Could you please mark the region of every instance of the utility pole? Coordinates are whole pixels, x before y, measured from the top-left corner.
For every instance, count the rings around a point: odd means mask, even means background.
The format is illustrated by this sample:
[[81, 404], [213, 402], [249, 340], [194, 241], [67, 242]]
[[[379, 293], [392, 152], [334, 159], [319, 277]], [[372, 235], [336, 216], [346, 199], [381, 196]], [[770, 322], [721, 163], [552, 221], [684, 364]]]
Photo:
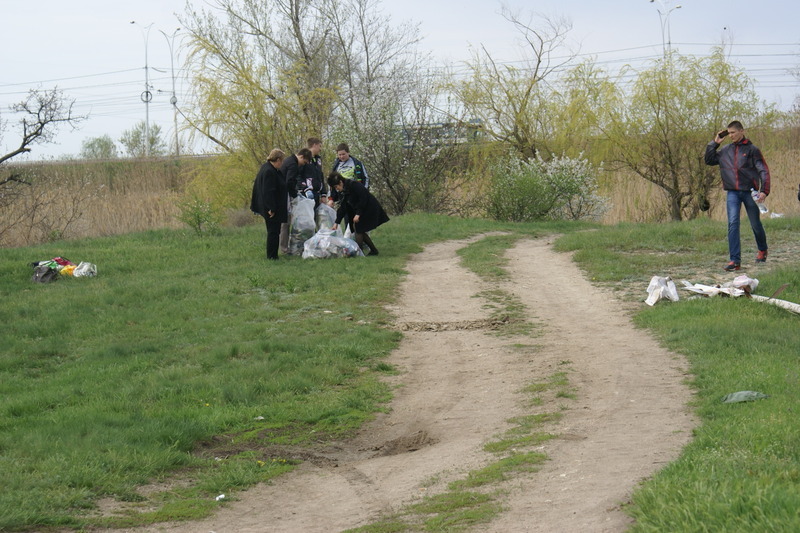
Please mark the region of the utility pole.
[[145, 137], [144, 142], [145, 152], [145, 156], [149, 157], [150, 153], [149, 115], [149, 105], [152, 100], [152, 94], [149, 82], [148, 48], [149, 33], [153, 23], [151, 23], [143, 27], [135, 21], [131, 21], [130, 23], [141, 27], [144, 40], [145, 50], [145, 89], [140, 96], [145, 105]]
[[159, 30], [167, 41], [170, 52], [171, 65], [172, 87], [172, 93], [170, 101], [173, 107], [174, 135], [175, 155], [180, 156], [180, 149], [177, 117], [178, 113], [176, 90], [176, 80], [174, 66], [174, 40], [180, 28], [176, 28], [169, 37], [163, 30]]

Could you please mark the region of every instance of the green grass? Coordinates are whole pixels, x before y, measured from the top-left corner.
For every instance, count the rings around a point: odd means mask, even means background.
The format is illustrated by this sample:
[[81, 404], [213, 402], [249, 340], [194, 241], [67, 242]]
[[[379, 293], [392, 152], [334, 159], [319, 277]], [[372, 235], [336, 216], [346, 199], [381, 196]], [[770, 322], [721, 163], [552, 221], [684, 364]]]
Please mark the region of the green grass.
[[[395, 370], [382, 359], [397, 345], [400, 335], [386, 326], [391, 320], [384, 304], [394, 301], [407, 257], [427, 243], [490, 231], [513, 233], [485, 240], [461, 257], [486, 279], [504, 280], [502, 250], [522, 235], [568, 232], [555, 243], [560, 251], [574, 251], [576, 261], [591, 279], [614, 286], [636, 288], [643, 301], [650, 276], [658, 274], [707, 283], [704, 271], [717, 271], [727, 256], [724, 226], [705, 220], [678, 224], [622, 225], [599, 228], [573, 224], [515, 225], [423, 215], [397, 217], [374, 233], [382, 256], [355, 260], [308, 261], [292, 258], [269, 264], [263, 257], [263, 227], [224, 230], [219, 236], [200, 237], [173, 230], [3, 250], [0, 259], [0, 395], [0, 530], [124, 527], [207, 515], [221, 504], [213, 499], [219, 493], [235, 500], [238, 491], [291, 469], [293, 465], [265, 452], [271, 444], [308, 444], [346, 436], [386, 405], [391, 393], [379, 378]], [[798, 317], [780, 308], [743, 299], [716, 298], [641, 306], [634, 319], [690, 360], [699, 426], [682, 456], [637, 489], [628, 511], [636, 520], [631, 531], [800, 531], [800, 430], [798, 424], [800, 377]], [[502, 510], [496, 496], [455, 488], [429, 503], [451, 502], [439, 513], [418, 508], [410, 519], [393, 517], [365, 531], [454, 531], [487, 520]], [[800, 303], [800, 219], [765, 220], [772, 261], [750, 273], [762, 282], [757, 292], [767, 295], [788, 282], [781, 298]], [[100, 275], [94, 279], [66, 279], [50, 285], [31, 284], [29, 262], [59, 255], [97, 264]], [[567, 375], [531, 387], [529, 394], [573, 398]], [[509, 453], [536, 433], [534, 420], [518, 421], [532, 430], [501, 436], [498, 453]], [[768, 393], [768, 399], [746, 404], [721, 404], [721, 396], [743, 389]], [[137, 490], [140, 485], [173, 477], [192, 481], [144, 498]], [[96, 513], [97, 502], [107, 496], [129, 504], [128, 512], [104, 518]], [[756, 254], [745, 224], [742, 235], [744, 254]]]
[[[656, 304], [652, 309], [644, 305], [635, 317], [637, 324], [654, 332], [669, 348], [688, 357], [692, 370], [691, 384], [697, 393], [693, 405], [702, 423], [681, 456], [637, 490], [628, 511], [636, 520], [631, 532], [694, 531], [800, 531], [800, 425], [796, 422], [800, 406], [800, 317], [779, 308], [743, 298], [731, 299], [715, 298]], [[656, 225], [622, 225], [587, 234], [573, 234], [560, 239], [558, 247], [576, 251], [578, 261], [591, 277], [609, 282], [638, 283], [643, 301], [648, 278], [653, 275], [690, 276], [689, 281], [707, 283], [711, 280], [695, 272], [712, 269], [715, 273], [728, 255], [723, 226], [709, 221]], [[790, 284], [780, 298], [800, 303], [800, 220], [794, 219], [765, 220], [771, 255], [783, 257], [780, 266], [772, 262], [747, 272], [760, 281], [757, 294], [769, 295], [785, 283]], [[755, 390], [769, 395], [769, 399], [743, 404], [722, 404], [723, 395], [742, 390]], [[742, 229], [743, 255], [756, 255], [746, 222]]]
[[[391, 393], [379, 378], [395, 371], [382, 360], [397, 345], [401, 334], [385, 326], [392, 320], [384, 305], [394, 300], [407, 258], [427, 243], [489, 231], [545, 232], [570, 226], [521, 226], [416, 214], [397, 218], [373, 234], [384, 252], [379, 258], [327, 261], [288, 258], [268, 263], [263, 256], [264, 231], [261, 226], [225, 230], [220, 235], [202, 237], [183, 231], [155, 231], [125, 236], [53, 243], [29, 248], [4, 249], [0, 261], [0, 323], [0, 395], [0, 530], [52, 527], [125, 526], [204, 515], [220, 504], [213, 499], [222, 492], [235, 498], [236, 491], [283, 473], [293, 465], [273, 462], [265, 450], [271, 444], [305, 444], [347, 436], [386, 404]], [[159, 509], [117, 518], [97, 518], [92, 514], [99, 498], [110, 497], [136, 505], [141, 498], [137, 486], [173, 475], [194, 479], [191, 489], [152, 496]], [[56, 256], [97, 264], [99, 275], [93, 279], [66, 278], [48, 285], [32, 284], [30, 262]], [[225, 452], [223, 461], [214, 460], [215, 451]]]

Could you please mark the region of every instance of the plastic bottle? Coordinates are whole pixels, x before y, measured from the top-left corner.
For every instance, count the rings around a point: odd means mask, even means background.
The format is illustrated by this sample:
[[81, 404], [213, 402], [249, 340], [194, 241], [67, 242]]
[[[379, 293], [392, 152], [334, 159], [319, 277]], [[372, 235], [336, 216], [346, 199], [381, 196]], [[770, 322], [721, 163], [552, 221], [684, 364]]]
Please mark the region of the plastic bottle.
[[759, 192], [752, 188], [751, 189], [751, 195], [756, 203], [761, 213], [763, 214], [768, 212], [768, 209], [765, 203], [759, 201]]

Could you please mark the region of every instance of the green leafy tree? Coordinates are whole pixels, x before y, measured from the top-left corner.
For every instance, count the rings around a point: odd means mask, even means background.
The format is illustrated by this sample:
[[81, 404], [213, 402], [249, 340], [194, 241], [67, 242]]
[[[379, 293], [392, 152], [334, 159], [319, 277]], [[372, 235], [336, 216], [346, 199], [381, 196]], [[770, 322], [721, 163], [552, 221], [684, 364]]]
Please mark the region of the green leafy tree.
[[708, 208], [709, 190], [719, 181], [718, 170], [705, 165], [703, 158], [704, 148], [716, 132], [735, 119], [740, 120], [751, 128], [771, 126], [779, 116], [772, 106], [767, 106], [758, 99], [752, 79], [726, 59], [723, 47], [717, 47], [706, 57], [681, 56], [674, 52], [653, 63], [651, 67], [635, 74], [635, 81], [630, 91], [608, 100], [607, 113], [600, 121], [612, 148], [614, 162], [660, 188], [666, 199], [668, 217], [675, 221], [696, 218], [701, 210]]
[[167, 147], [161, 135], [161, 127], [156, 124], [150, 124], [148, 129], [146, 122], [141, 121], [132, 128], [124, 131], [118, 142], [123, 145], [128, 156], [137, 158], [148, 156], [161, 156], [167, 154]]
[[118, 154], [116, 145], [113, 140], [109, 135], [104, 135], [98, 137], [90, 138], [83, 141], [80, 156], [84, 159], [111, 159], [116, 158]]

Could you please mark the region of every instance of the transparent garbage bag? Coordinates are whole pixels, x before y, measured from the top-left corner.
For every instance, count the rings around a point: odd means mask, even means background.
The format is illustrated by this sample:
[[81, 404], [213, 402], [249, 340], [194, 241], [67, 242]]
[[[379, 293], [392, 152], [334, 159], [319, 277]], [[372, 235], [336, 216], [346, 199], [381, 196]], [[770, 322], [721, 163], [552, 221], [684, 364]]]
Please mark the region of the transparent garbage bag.
[[314, 206], [314, 200], [303, 197], [299, 195], [291, 201], [291, 216], [289, 228], [289, 237], [287, 254], [292, 255], [302, 255], [305, 241], [314, 236], [316, 229]]
[[302, 255], [303, 259], [314, 258], [331, 258], [365, 256], [357, 244], [354, 240], [335, 235], [335, 231], [328, 229], [321, 229], [311, 238], [305, 241]]

